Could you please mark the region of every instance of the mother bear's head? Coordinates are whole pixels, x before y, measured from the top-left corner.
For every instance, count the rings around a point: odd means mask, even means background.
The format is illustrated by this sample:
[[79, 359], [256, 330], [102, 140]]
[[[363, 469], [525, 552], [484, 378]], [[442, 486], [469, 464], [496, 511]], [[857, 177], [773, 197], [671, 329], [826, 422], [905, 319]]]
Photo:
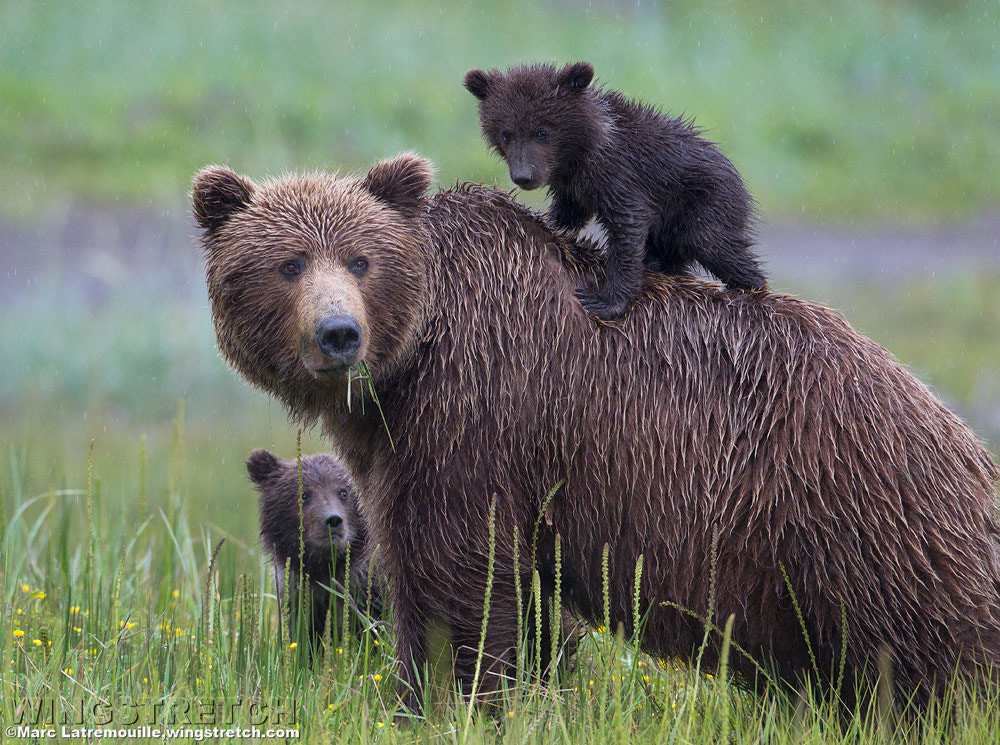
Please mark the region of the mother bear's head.
[[406, 154], [377, 164], [363, 177], [298, 176], [256, 184], [224, 167], [205, 167], [194, 179], [192, 194], [194, 215], [201, 227], [212, 313], [220, 348], [227, 360], [252, 383], [277, 395], [296, 413], [310, 419], [324, 403], [345, 392], [350, 368], [364, 361], [375, 376], [387, 376], [412, 350], [426, 310], [429, 241], [424, 224], [425, 193], [433, 177], [428, 161]]

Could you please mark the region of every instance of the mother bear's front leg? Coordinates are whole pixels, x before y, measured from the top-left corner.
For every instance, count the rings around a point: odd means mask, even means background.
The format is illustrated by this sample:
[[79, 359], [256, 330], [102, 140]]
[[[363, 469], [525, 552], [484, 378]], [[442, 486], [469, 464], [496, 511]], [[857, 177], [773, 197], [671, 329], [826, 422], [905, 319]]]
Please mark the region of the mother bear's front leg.
[[[452, 647], [455, 680], [461, 694], [489, 700], [502, 688], [504, 677], [512, 678], [518, 642], [518, 628], [525, 628], [532, 569], [525, 529], [519, 530], [519, 578], [515, 581], [514, 518], [497, 506], [491, 529], [491, 507], [469, 495], [467, 489], [442, 491], [439, 487], [413, 497], [408, 494], [397, 494], [385, 512], [378, 514], [381, 539], [394, 602], [400, 682], [399, 699], [404, 708], [416, 714], [424, 709], [429, 627], [439, 624], [447, 633]], [[518, 603], [518, 584], [523, 595]]]

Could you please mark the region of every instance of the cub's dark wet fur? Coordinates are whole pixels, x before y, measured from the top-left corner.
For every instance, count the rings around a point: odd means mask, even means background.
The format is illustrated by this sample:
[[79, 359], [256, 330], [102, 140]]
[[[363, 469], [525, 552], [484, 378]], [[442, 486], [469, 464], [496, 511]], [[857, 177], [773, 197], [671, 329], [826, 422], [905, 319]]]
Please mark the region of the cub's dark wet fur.
[[[349, 589], [358, 608], [377, 618], [382, 613], [378, 582], [369, 583], [369, 565], [365, 555], [367, 528], [358, 508], [355, 487], [348, 471], [340, 461], [330, 455], [318, 454], [302, 458], [301, 542], [303, 551], [301, 570], [309, 579], [311, 612], [304, 622], [314, 646], [321, 637], [333, 596], [326, 587], [345, 586], [346, 551], [349, 544], [351, 556]], [[287, 562], [289, 568], [289, 604], [293, 614], [297, 612], [300, 583], [300, 536], [299, 469], [297, 460], [280, 460], [267, 450], [259, 449], [251, 453], [246, 463], [249, 474], [259, 493], [260, 532], [262, 545], [272, 558], [280, 601], [284, 602], [284, 574]], [[332, 622], [337, 623], [343, 616], [342, 601], [338, 601], [333, 608]], [[368, 597], [368, 584], [372, 584], [372, 596]]]
[[479, 113], [485, 139], [507, 161], [512, 181], [527, 191], [547, 185], [552, 198], [549, 219], [560, 228], [576, 232], [594, 215], [608, 234], [608, 248], [604, 282], [597, 289], [580, 288], [576, 293], [584, 307], [605, 321], [620, 317], [642, 288], [644, 263], [669, 274], [684, 274], [695, 261], [732, 289], [765, 289], [766, 280], [752, 247], [753, 201], [735, 167], [715, 145], [702, 137], [690, 121], [665, 115], [618, 92], [591, 86], [594, 70], [587, 62], [576, 62], [559, 70], [549, 63], [513, 67], [505, 72], [473, 70], [465, 75], [465, 87], [479, 99]]

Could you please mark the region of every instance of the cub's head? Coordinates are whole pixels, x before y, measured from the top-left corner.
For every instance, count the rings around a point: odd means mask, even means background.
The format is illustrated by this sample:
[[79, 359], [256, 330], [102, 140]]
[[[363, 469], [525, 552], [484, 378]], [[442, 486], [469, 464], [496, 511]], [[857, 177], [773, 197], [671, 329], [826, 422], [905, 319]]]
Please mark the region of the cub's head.
[[[358, 509], [355, 487], [349, 473], [340, 461], [329, 455], [318, 454], [302, 458], [301, 505], [303, 543], [311, 574], [324, 571], [335, 553], [341, 554], [350, 543], [352, 556], [358, 556], [366, 538], [366, 531]], [[247, 459], [248, 472], [259, 493], [258, 502], [262, 543], [280, 565], [290, 557], [295, 570], [299, 552], [299, 531], [300, 497], [298, 460], [281, 461], [267, 450], [255, 450]]]
[[375, 378], [390, 374], [410, 353], [426, 311], [429, 243], [424, 225], [425, 192], [433, 178], [429, 163], [413, 155], [404, 155], [377, 164], [363, 178], [318, 174], [289, 177], [257, 184], [223, 167], [209, 167], [196, 174], [192, 190], [193, 212], [201, 227], [209, 294], [219, 347], [228, 361], [250, 382], [280, 397], [298, 418], [312, 419], [333, 401], [342, 403], [350, 369], [364, 361]]
[[601, 116], [590, 85], [594, 75], [593, 67], [585, 62], [577, 62], [558, 69], [549, 63], [514, 67], [506, 71], [473, 69], [466, 74], [463, 85], [479, 100], [479, 112], [484, 138], [495, 151], [507, 161], [511, 179], [519, 187], [530, 190], [549, 185], [560, 166], [572, 167], [571, 160], [581, 150], [595, 145], [595, 129]]

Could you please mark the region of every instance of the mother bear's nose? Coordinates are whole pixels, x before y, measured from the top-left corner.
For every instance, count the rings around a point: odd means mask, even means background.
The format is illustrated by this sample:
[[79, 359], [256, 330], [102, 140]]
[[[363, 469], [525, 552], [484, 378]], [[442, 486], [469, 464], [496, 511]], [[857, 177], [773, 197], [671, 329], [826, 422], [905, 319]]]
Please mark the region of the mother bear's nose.
[[317, 343], [321, 351], [329, 357], [339, 359], [345, 362], [360, 348], [362, 337], [361, 327], [353, 317], [340, 315], [326, 317], [319, 322], [315, 335]]

